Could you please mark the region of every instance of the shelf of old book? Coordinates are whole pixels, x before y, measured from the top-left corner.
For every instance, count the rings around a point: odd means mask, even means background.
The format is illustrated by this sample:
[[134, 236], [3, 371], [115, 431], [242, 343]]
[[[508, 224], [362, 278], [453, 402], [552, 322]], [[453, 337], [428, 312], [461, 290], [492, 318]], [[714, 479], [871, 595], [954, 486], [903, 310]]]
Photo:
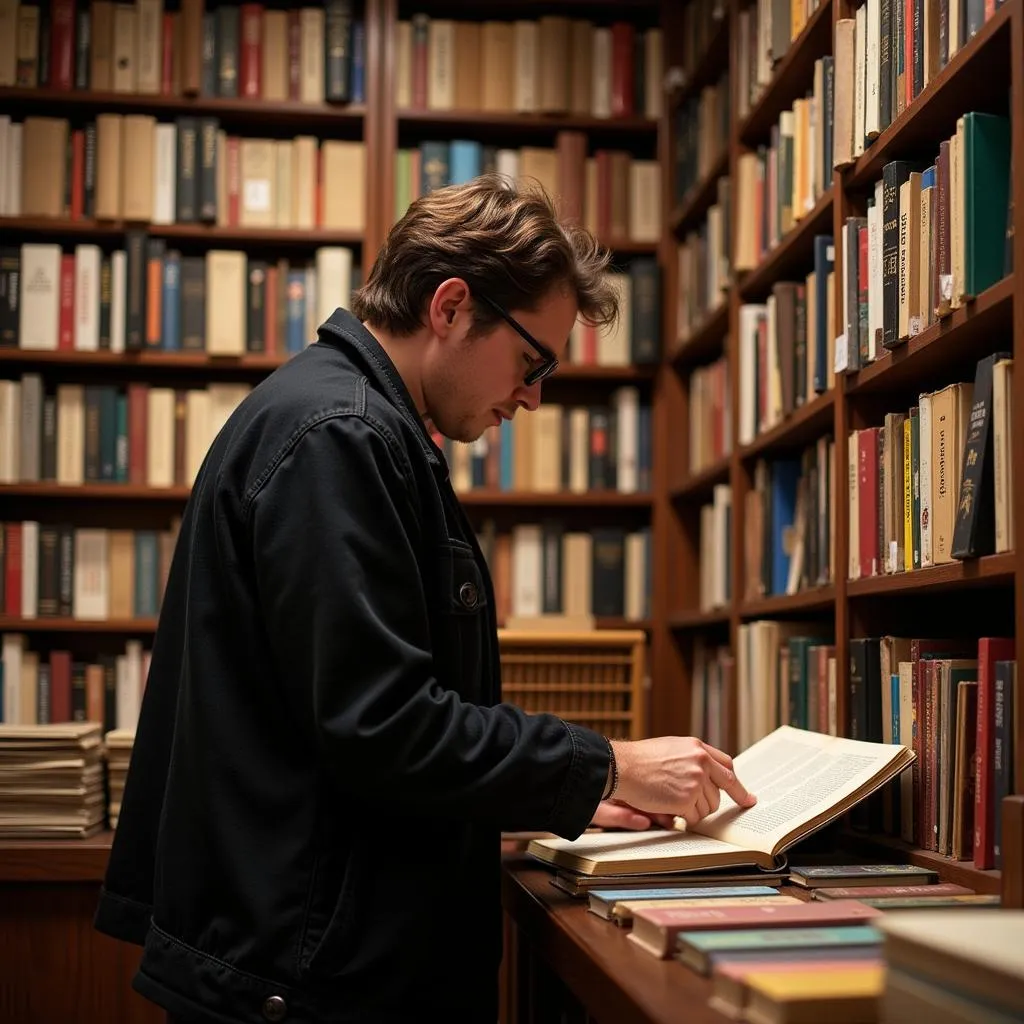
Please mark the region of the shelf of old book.
[[424, 109], [404, 109], [395, 112], [400, 129], [408, 128], [425, 129], [444, 132], [463, 131], [482, 137], [508, 139], [509, 131], [552, 136], [562, 131], [579, 131], [606, 136], [632, 136], [653, 141], [659, 122], [640, 115], [609, 117], [577, 115], [507, 112], [503, 111]]
[[184, 242], [257, 246], [264, 248], [278, 246], [310, 248], [331, 245], [362, 245], [363, 232], [327, 228], [305, 229], [230, 226], [211, 224], [178, 223], [166, 224], [117, 220], [101, 221], [87, 219], [75, 220], [63, 218], [18, 217], [0, 219], [0, 232], [30, 236], [44, 236], [49, 240], [74, 238], [84, 240], [121, 239], [127, 231], [140, 230], [152, 237]]
[[247, 123], [255, 126], [285, 126], [299, 130], [318, 127], [331, 129], [333, 134], [346, 126], [361, 131], [366, 113], [365, 104], [337, 104], [200, 96], [170, 96], [157, 93], [105, 92], [86, 90], [67, 91], [49, 88], [0, 87], [0, 107], [6, 112], [23, 116], [60, 110], [64, 114], [83, 115], [95, 112], [112, 113], [142, 113], [160, 116], [209, 116], [219, 118], [224, 124]]
[[723, 301], [673, 349], [670, 358], [674, 366], [681, 370], [692, 364], [710, 360], [722, 352], [729, 326], [729, 301]]
[[774, 68], [771, 79], [737, 131], [738, 138], [743, 144], [756, 145], [765, 140], [781, 112], [789, 107], [793, 100], [804, 95], [813, 80], [815, 60], [832, 51], [832, 26], [833, 0], [821, 0], [819, 6], [809, 17], [803, 29]]
[[959, 367], [968, 368], [972, 380], [977, 359], [1007, 345], [1013, 326], [1013, 304], [1015, 277], [1011, 274], [906, 341], [884, 352], [878, 359], [859, 370], [845, 376], [843, 387], [848, 395], [858, 396], [868, 393], [900, 390], [913, 387], [925, 390], [928, 383], [940, 384], [943, 377]]
[[710, 493], [717, 484], [728, 482], [729, 478], [732, 455], [727, 455], [690, 474], [682, 481], [672, 486], [669, 496], [675, 501], [686, 501], [700, 497]]
[[912, 102], [871, 144], [854, 164], [843, 170], [844, 187], [854, 190], [870, 187], [881, 177], [883, 165], [890, 160], [913, 157], [936, 146], [939, 139], [950, 135], [955, 131], [957, 118], [969, 110], [989, 110], [1005, 112], [1008, 93], [1010, 58], [1010, 26], [1016, 10], [1019, 17], [1020, 0], [1007, 0], [993, 12], [971, 39], [964, 44]]
[[724, 145], [723, 150], [714, 160], [707, 174], [699, 181], [691, 187], [683, 199], [674, 209], [669, 218], [669, 227], [675, 236], [683, 236], [687, 231], [696, 227], [702, 217], [717, 199], [719, 179], [729, 173], [729, 153], [728, 146]]
[[759, 435], [749, 444], [742, 447], [739, 453], [741, 460], [751, 460], [772, 451], [789, 450], [802, 447], [823, 434], [832, 431], [836, 391], [830, 389], [804, 404], [782, 422]]
[[87, 634], [110, 633], [150, 634], [156, 632], [157, 618], [101, 619], [80, 619], [65, 617], [54, 617], [16, 618], [0, 616], [0, 632], [37, 633]]
[[774, 284], [795, 274], [801, 281], [813, 266], [814, 256], [814, 240], [816, 235], [831, 235], [833, 226], [833, 190], [831, 185], [818, 199], [812, 209], [799, 219], [774, 248], [769, 251], [758, 266], [741, 277], [739, 288], [742, 299], [747, 302], [760, 299], [769, 294]]
[[848, 596], [851, 600], [888, 593], [900, 593], [953, 591], [977, 587], [1012, 583], [1017, 565], [1016, 555], [1011, 552], [988, 555], [977, 558], [950, 562], [914, 570], [848, 580], [846, 586]]
[[710, 37], [698, 62], [690, 74], [683, 73], [682, 80], [670, 93], [669, 102], [673, 110], [701, 91], [704, 87], [715, 83], [729, 64], [729, 55], [730, 23], [729, 12], [727, 8], [716, 21]]
[[774, 595], [742, 602], [739, 607], [739, 616], [744, 619], [765, 618], [808, 612], [821, 612], [833, 609], [836, 601], [836, 585], [829, 584], [789, 594]]

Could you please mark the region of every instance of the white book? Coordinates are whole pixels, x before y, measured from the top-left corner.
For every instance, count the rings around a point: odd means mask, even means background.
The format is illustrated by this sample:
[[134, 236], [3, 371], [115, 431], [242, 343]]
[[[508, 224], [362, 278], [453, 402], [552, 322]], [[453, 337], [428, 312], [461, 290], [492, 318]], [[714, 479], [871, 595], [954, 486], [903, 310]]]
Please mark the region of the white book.
[[455, 22], [449, 19], [431, 18], [428, 24], [428, 55], [427, 60], [428, 76], [427, 109], [448, 110], [454, 108], [455, 48]]
[[302, 70], [300, 77], [300, 100], [304, 103], [320, 104], [324, 102], [325, 58], [325, 9], [310, 6], [300, 8], [300, 58]]
[[158, 123], [155, 129], [153, 170], [154, 168], [154, 193], [153, 224], [174, 224], [176, 216], [177, 129], [175, 123]]
[[116, 250], [111, 255], [111, 351], [115, 353], [121, 353], [125, 351], [126, 314], [126, 252], [122, 250]]
[[625, 618], [629, 621], [637, 621], [644, 618], [645, 603], [646, 557], [647, 538], [644, 533], [637, 531], [628, 533], [625, 540], [624, 559], [624, 575], [625, 579], [624, 608]]
[[615, 324], [610, 327], [600, 328], [597, 333], [597, 364], [603, 366], [627, 366], [631, 364], [631, 283], [628, 273], [612, 272], [608, 276], [619, 295], [619, 316]]
[[3, 680], [2, 701], [3, 722], [13, 724], [22, 723], [21, 710], [21, 681], [23, 660], [26, 647], [26, 636], [18, 633], [2, 633], [0, 637], [2, 648]]
[[611, 87], [612, 41], [610, 27], [595, 27], [593, 32], [591, 113], [593, 117], [606, 118], [611, 117]]
[[39, 566], [38, 558], [39, 540], [39, 521], [22, 521], [21, 592], [21, 617], [25, 619], [35, 619], [38, 615], [38, 588]]
[[612, 403], [616, 413], [616, 487], [619, 492], [634, 493], [638, 490], [639, 432], [639, 392], [635, 386], [627, 385], [615, 389], [612, 396]]
[[57, 405], [57, 483], [64, 485], [81, 485], [84, 481], [84, 390], [81, 384], [59, 384], [56, 391]]
[[880, 132], [880, 69], [879, 65], [880, 53], [880, 0], [866, 0], [866, 17], [865, 106], [864, 129], [866, 137], [875, 138]]
[[193, 486], [207, 452], [211, 439], [209, 431], [210, 409], [210, 395], [206, 389], [191, 389], [186, 392], [186, 459], [185, 464], [186, 484]]
[[147, 441], [147, 485], [151, 487], [169, 487], [173, 485], [174, 463], [175, 409], [175, 394], [173, 388], [150, 387], [147, 397], [148, 402], [146, 431]]
[[882, 329], [882, 312], [883, 306], [881, 264], [883, 208], [879, 202], [882, 181], [878, 181], [875, 191], [875, 203], [867, 212], [868, 250], [868, 347], [869, 362], [878, 357], [878, 343], [876, 339], [876, 330]]
[[499, 149], [496, 154], [496, 170], [498, 174], [514, 179], [519, 178], [519, 173], [520, 159], [518, 150], [512, 149]]
[[353, 262], [353, 253], [350, 248], [338, 246], [325, 246], [317, 249], [315, 253], [315, 262], [317, 282], [316, 293], [316, 329], [322, 324], [339, 308], [349, 309], [351, 301], [351, 282]]
[[19, 459], [21, 415], [20, 411], [21, 399], [21, 389], [18, 381], [0, 380], [0, 483], [19, 483], [20, 472]]
[[209, 250], [205, 265], [206, 293], [205, 328], [207, 352], [212, 355], [244, 355], [246, 350], [246, 303], [247, 259], [245, 251]]
[[395, 105], [397, 110], [401, 111], [412, 107], [412, 23], [406, 19], [399, 19], [396, 26], [395, 43]]
[[293, 180], [294, 160], [294, 146], [291, 140], [275, 140], [276, 174], [275, 221], [277, 228], [293, 228], [292, 217], [294, 206], [294, 184]]
[[137, 640], [128, 640], [125, 646], [125, 654], [122, 661], [118, 658], [117, 689], [117, 728], [133, 730], [137, 728], [143, 685], [143, 655], [141, 642]]
[[661, 175], [659, 162], [653, 160], [631, 159], [629, 170], [629, 239], [635, 242], [646, 242], [655, 243], [659, 241], [661, 230]]
[[584, 407], [574, 407], [569, 410], [570, 449], [569, 454], [569, 489], [571, 493], [581, 494], [589, 492], [589, 449], [590, 439], [589, 410]]
[[100, 288], [100, 281], [102, 254], [99, 246], [91, 244], [79, 244], [75, 249], [74, 345], [75, 351], [97, 351], [99, 347]]
[[108, 619], [109, 594], [109, 552], [108, 531], [104, 529], [82, 528], [74, 530], [74, 572], [73, 615], [75, 619], [96, 620]]
[[746, 304], [740, 307], [739, 318], [739, 357], [740, 371], [739, 394], [739, 445], [746, 445], [752, 443], [758, 433], [757, 410], [757, 396], [755, 390], [755, 383], [758, 361], [758, 335], [760, 322], [767, 315], [767, 307], [763, 304]]
[[28, 243], [21, 246], [21, 258], [19, 326], [19, 346], [26, 350], [54, 350], [58, 349], [60, 302], [61, 246], [53, 243]]
[[9, 128], [7, 142], [7, 171], [5, 177], [5, 188], [6, 194], [3, 199], [6, 216], [13, 217], [22, 215], [22, 163], [23, 125], [19, 123], [12, 123]]
[[542, 540], [541, 527], [536, 524], [522, 524], [512, 527], [512, 615], [526, 618], [540, 616], [542, 609]]
[[540, 105], [539, 98], [539, 22], [521, 19], [515, 22], [515, 62], [514, 109], [522, 114], [538, 111]]
[[856, 11], [854, 30], [854, 86], [855, 90], [854, 101], [853, 152], [854, 157], [860, 156], [864, 151], [866, 115], [866, 98], [865, 94], [866, 74], [865, 66], [866, 58], [866, 5], [862, 4]]

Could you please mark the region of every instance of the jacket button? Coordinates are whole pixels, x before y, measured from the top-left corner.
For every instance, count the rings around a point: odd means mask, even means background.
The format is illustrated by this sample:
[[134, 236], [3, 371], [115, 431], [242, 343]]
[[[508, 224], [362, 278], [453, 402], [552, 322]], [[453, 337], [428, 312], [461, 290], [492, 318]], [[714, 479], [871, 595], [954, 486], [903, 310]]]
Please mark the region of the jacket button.
[[272, 995], [265, 1000], [262, 1009], [263, 1016], [267, 1021], [274, 1022], [279, 1022], [285, 1019], [287, 1012], [287, 1007], [283, 997], [276, 995]]
[[465, 607], [469, 609], [476, 607], [478, 600], [478, 591], [476, 585], [471, 582], [466, 582], [461, 585], [459, 592], [460, 599]]

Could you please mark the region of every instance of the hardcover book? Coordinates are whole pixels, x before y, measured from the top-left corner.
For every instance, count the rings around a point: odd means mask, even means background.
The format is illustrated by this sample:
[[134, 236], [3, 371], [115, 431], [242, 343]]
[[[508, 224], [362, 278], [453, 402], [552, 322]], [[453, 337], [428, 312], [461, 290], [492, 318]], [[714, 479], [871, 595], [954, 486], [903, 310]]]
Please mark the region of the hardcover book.
[[732, 759], [737, 776], [757, 798], [756, 806], [743, 810], [723, 791], [719, 809], [691, 829], [678, 817], [675, 828], [617, 833], [587, 833], [574, 840], [551, 838], [531, 841], [528, 854], [546, 863], [583, 874], [619, 875], [636, 873], [683, 872], [742, 865], [776, 868], [787, 849], [849, 810], [912, 764], [915, 754], [904, 745], [860, 742], [783, 725]]

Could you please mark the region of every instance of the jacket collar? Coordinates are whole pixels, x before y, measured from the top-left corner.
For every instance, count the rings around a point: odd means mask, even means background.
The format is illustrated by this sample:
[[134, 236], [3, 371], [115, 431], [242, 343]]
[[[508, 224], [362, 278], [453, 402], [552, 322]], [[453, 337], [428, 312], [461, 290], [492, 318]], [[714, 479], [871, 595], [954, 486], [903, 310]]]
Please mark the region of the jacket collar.
[[448, 465], [443, 453], [434, 442], [426, 428], [409, 391], [389, 356], [377, 340], [349, 310], [339, 307], [318, 330], [319, 340], [333, 347], [350, 350], [359, 360], [370, 378], [387, 397], [412, 427], [428, 460], [447, 477]]

